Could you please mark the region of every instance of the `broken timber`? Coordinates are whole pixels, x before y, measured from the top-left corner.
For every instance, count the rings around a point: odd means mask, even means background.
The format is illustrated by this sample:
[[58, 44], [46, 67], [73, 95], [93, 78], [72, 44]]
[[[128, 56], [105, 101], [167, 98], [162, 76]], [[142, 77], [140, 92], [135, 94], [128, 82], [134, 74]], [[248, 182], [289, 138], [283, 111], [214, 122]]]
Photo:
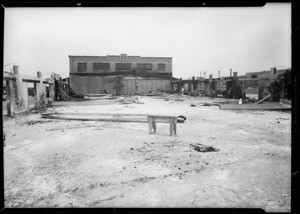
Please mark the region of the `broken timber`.
[[111, 113], [48, 113], [46, 114], [42, 114], [42, 118], [53, 119], [71, 120], [92, 121], [98, 121], [121, 122], [132, 122], [149, 123], [149, 132], [151, 135], [153, 129], [155, 134], [156, 130], [156, 123], [167, 123], [171, 124], [169, 129], [170, 135], [175, 134], [177, 130], [176, 126], [177, 120], [177, 116], [171, 115], [165, 115], [133, 114]]
[[283, 106], [291, 107], [292, 103], [290, 101], [286, 100], [280, 99], [280, 104], [285, 105]]
[[259, 104], [271, 96], [271, 94], [268, 95], [262, 99], [257, 102], [257, 104]]
[[126, 114], [106, 113], [50, 113], [48, 114], [42, 114], [43, 119], [44, 118], [53, 119], [71, 120], [92, 121], [101, 121], [122, 122], [142, 122], [147, 123], [148, 121], [146, 117], [142, 117], [142, 116], [146, 116], [148, 115], [130, 114]]

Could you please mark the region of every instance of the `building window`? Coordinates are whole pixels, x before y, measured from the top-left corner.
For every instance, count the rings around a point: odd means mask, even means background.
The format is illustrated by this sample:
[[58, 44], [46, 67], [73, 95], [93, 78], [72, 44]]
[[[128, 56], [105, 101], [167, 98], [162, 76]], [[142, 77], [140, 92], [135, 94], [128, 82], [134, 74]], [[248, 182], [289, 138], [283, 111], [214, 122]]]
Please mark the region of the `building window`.
[[110, 63], [93, 63], [93, 70], [95, 71], [106, 70], [110, 70]]
[[152, 70], [152, 64], [148, 63], [137, 63], [137, 70], [142, 70], [143, 71], [148, 70]]
[[258, 76], [256, 75], [251, 75], [251, 78], [258, 78]]
[[116, 63], [116, 70], [131, 70], [132, 68], [132, 64], [130, 63]]
[[166, 65], [164, 64], [158, 64], [158, 71], [165, 71], [166, 69]]
[[87, 63], [78, 63], [78, 72], [86, 72], [87, 70]]

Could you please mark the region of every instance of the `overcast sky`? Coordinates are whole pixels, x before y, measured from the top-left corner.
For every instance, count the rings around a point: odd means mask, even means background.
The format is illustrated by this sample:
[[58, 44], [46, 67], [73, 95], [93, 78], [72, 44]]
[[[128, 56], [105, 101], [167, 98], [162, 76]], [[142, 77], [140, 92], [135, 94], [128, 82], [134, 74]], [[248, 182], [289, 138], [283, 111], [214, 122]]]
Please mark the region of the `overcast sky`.
[[68, 55], [117, 55], [124, 53], [129, 55], [173, 57], [173, 76], [184, 79], [193, 76], [200, 76], [200, 72], [206, 71], [206, 78], [210, 74], [217, 78], [219, 70], [222, 76], [229, 76], [230, 68], [242, 75], [248, 72], [267, 70], [278, 65], [278, 69], [291, 67], [291, 3], [270, 3], [263, 7], [250, 8], [116, 8], [5, 8], [4, 56], [4, 71], [10, 71], [13, 62], [19, 65], [21, 74], [36, 76], [36, 72], [40, 71], [44, 74], [57, 73], [65, 77], [69, 76], [69, 60]]

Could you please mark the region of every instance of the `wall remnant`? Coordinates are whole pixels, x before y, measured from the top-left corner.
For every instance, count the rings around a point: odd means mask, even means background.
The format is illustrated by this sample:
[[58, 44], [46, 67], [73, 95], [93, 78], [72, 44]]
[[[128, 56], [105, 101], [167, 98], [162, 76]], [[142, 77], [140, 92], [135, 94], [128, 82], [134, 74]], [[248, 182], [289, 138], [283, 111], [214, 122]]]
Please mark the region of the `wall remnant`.
[[[11, 116], [24, 111], [29, 110], [28, 93], [28, 83], [34, 83], [34, 97], [35, 107], [38, 108], [44, 106], [48, 101], [52, 102], [54, 101], [53, 90], [53, 82], [51, 79], [50, 81], [42, 78], [42, 73], [38, 71], [37, 73], [37, 77], [28, 76], [24, 75], [20, 75], [19, 66], [15, 65], [13, 67], [13, 73], [9, 73], [5, 72], [3, 78], [6, 83], [7, 103], [7, 115]], [[46, 93], [46, 84], [49, 84], [50, 96], [51, 97], [47, 98]]]

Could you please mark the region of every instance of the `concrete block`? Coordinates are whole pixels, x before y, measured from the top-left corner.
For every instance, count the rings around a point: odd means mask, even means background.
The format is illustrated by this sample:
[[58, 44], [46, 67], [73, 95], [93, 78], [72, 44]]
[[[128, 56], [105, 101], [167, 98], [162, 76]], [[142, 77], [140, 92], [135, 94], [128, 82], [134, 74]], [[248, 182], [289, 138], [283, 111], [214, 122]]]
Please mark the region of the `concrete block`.
[[37, 75], [37, 77], [40, 78], [40, 82], [34, 84], [35, 92], [35, 106], [38, 107], [42, 106], [43, 101], [45, 104], [45, 101], [43, 97], [44, 96], [43, 93], [43, 81], [41, 77], [42, 77], [41, 71], [40, 73], [38, 70]]
[[15, 114], [15, 91], [13, 85], [13, 80], [10, 80], [6, 81], [6, 88], [7, 104], [7, 115], [11, 116]]
[[26, 82], [20, 82], [20, 86], [19, 84], [21, 90], [19, 102], [19, 106], [21, 110], [27, 110], [29, 109], [28, 94], [28, 83]]

